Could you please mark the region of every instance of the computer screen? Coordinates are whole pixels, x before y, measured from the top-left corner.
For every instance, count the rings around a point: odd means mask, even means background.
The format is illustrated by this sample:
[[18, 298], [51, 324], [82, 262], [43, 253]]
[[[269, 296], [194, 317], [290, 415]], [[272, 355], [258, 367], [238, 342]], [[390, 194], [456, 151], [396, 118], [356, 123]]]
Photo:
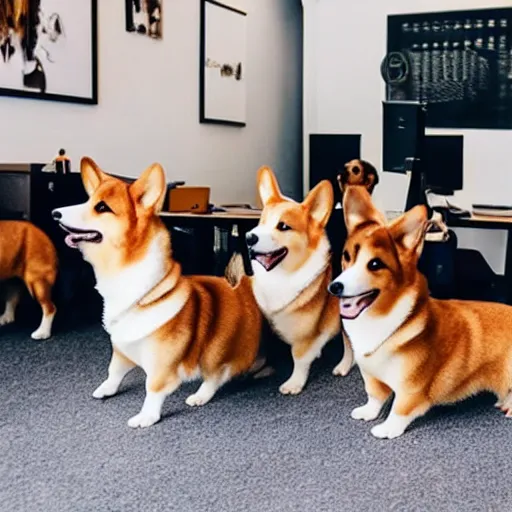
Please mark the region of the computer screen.
[[463, 135], [429, 135], [425, 137], [425, 166], [424, 164], [426, 187], [438, 192], [447, 195], [463, 188]]

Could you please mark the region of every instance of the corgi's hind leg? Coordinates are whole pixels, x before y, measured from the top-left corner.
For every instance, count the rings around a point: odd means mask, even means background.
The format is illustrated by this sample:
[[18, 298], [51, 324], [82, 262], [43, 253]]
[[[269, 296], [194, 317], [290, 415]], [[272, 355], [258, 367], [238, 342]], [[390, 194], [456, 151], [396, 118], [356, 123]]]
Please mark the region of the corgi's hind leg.
[[344, 331], [342, 331], [342, 335], [344, 346], [344, 351], [343, 356], [340, 362], [336, 366], [333, 370], [333, 375], [346, 376], [354, 366], [354, 359], [353, 350], [350, 341], [348, 337]]
[[221, 387], [231, 378], [231, 372], [229, 367], [225, 367], [224, 370], [217, 374], [205, 376], [204, 380], [197, 391], [186, 399], [186, 404], [190, 406], [199, 406], [204, 405], [210, 401], [218, 390]]
[[43, 277], [39, 279], [31, 280], [27, 280], [26, 284], [33, 297], [37, 300], [41, 307], [42, 311], [42, 318], [39, 327], [31, 335], [32, 339], [39, 340], [48, 339], [51, 335], [53, 322], [56, 312], [56, 307], [52, 300], [51, 295], [53, 283]]
[[0, 317], [0, 326], [7, 325], [15, 321], [15, 313], [21, 297], [21, 292], [22, 290], [18, 283], [10, 282], [5, 284], [5, 308], [3, 313]]

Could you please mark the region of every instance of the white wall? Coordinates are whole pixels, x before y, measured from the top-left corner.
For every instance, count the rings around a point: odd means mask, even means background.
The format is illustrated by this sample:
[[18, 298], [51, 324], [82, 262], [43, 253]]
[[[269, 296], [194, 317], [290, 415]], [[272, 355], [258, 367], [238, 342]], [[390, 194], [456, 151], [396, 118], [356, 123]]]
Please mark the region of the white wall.
[[90, 155], [108, 172], [136, 176], [154, 160], [163, 163], [169, 179], [184, 179], [190, 185], [208, 185], [212, 187], [212, 201], [217, 202], [255, 202], [255, 173], [260, 165], [273, 165], [288, 195], [300, 196], [302, 192], [301, 157], [302, 103], [302, 11], [300, 0], [233, 0], [229, 3], [248, 11], [247, 104], [247, 127], [241, 128], [199, 124], [199, 46], [200, 0], [164, 0], [163, 40], [156, 41], [124, 31], [124, 0], [99, 0], [99, 106], [86, 106], [22, 99], [0, 98], [0, 162], [50, 161], [60, 147], [65, 147], [76, 168], [82, 155]]
[[[385, 85], [380, 75], [380, 64], [385, 54], [387, 14], [441, 11], [490, 7], [489, 0], [363, 0], [351, 1], [329, 0], [304, 0], [305, 59], [304, 80], [305, 93], [304, 108], [305, 176], [307, 172], [307, 136], [311, 133], [362, 133], [362, 157], [380, 166], [382, 159], [382, 101], [385, 97]], [[512, 173], [509, 167], [512, 131], [462, 130], [429, 130], [429, 133], [460, 133], [464, 135], [464, 189], [452, 198], [455, 203], [467, 207], [476, 202], [512, 204]], [[460, 247], [476, 248], [482, 252], [496, 272], [503, 272], [506, 235], [503, 231], [489, 231], [462, 229], [457, 231]], [[404, 176], [382, 172], [382, 183], [376, 188], [375, 201], [384, 210], [404, 209], [408, 181]], [[510, 2], [502, 1], [492, 7], [511, 7]]]

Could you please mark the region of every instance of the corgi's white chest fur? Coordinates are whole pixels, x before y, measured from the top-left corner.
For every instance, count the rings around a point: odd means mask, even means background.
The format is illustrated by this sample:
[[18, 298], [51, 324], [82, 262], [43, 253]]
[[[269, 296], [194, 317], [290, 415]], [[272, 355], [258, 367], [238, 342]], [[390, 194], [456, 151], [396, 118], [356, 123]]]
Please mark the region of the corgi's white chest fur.
[[415, 299], [413, 295], [404, 295], [387, 315], [382, 317], [373, 317], [364, 312], [357, 318], [352, 320], [343, 320], [343, 326], [350, 339], [356, 362], [363, 372], [376, 378], [394, 389], [402, 378], [401, 359], [386, 347], [385, 343], [404, 323], [412, 311]]
[[[169, 300], [163, 301], [142, 310], [136, 307], [137, 303], [163, 279], [167, 271], [167, 255], [163, 255], [158, 240], [154, 240], [143, 259], [131, 266], [124, 269], [112, 277], [97, 276], [97, 289], [104, 299], [103, 322], [105, 330], [110, 334], [112, 342], [121, 349], [129, 357], [134, 357], [133, 361], [138, 362], [139, 356], [135, 353], [138, 349], [128, 346], [139, 340], [143, 340], [178, 314], [187, 301], [188, 294], [182, 292], [173, 294]], [[127, 354], [127, 349], [134, 353]]]
[[279, 265], [268, 273], [257, 261], [252, 260], [252, 268], [254, 273], [253, 282], [253, 291], [259, 306], [267, 317], [272, 317], [277, 329], [287, 331], [289, 326], [285, 323], [292, 321], [289, 316], [279, 313], [298, 297], [325, 269], [329, 261], [329, 252], [330, 248], [328, 240], [324, 236], [315, 251], [301, 268], [291, 274], [287, 272]]

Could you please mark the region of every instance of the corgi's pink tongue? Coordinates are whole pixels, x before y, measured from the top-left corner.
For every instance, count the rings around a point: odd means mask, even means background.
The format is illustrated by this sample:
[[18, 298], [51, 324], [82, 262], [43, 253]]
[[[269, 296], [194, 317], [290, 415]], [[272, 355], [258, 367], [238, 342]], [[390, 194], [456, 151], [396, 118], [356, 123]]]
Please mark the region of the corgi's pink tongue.
[[375, 294], [364, 294], [366, 295], [347, 298], [342, 298], [339, 303], [340, 309], [340, 314], [342, 318], [347, 319], [354, 319], [358, 317], [367, 307], [371, 305], [375, 298]]
[[89, 241], [93, 240], [97, 235], [93, 232], [89, 233], [69, 234], [65, 237], [65, 242], [70, 248], [77, 249], [78, 247], [78, 243], [84, 241]]
[[261, 254], [256, 256], [255, 259], [266, 269], [268, 269], [276, 259], [276, 256], [271, 253], [269, 254]]
[[284, 247], [273, 252], [267, 253], [258, 253], [253, 255], [253, 258], [264, 267], [266, 271], [272, 270], [276, 265], [280, 263], [287, 254], [288, 250]]

